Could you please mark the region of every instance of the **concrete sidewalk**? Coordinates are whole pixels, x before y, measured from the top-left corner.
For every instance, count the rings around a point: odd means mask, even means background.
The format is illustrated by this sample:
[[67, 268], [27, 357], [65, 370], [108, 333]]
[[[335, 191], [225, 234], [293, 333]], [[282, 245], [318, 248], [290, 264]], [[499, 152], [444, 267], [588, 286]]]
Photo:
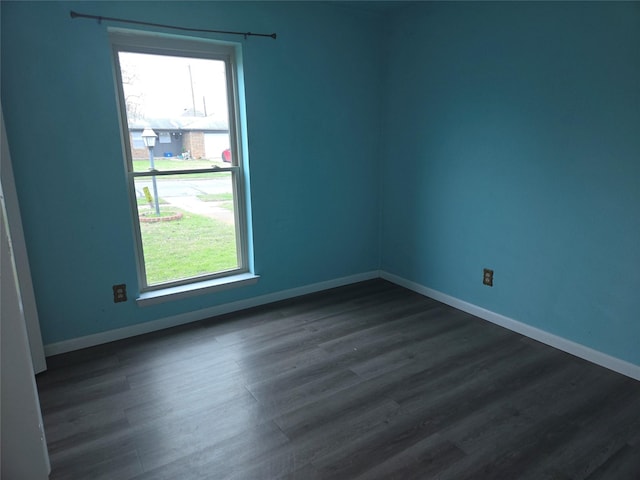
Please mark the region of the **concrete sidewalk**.
[[201, 215], [221, 221], [230, 225], [234, 225], [234, 213], [231, 211], [217, 205], [219, 202], [204, 202], [194, 196], [173, 196], [164, 198], [169, 202], [170, 205], [195, 214]]

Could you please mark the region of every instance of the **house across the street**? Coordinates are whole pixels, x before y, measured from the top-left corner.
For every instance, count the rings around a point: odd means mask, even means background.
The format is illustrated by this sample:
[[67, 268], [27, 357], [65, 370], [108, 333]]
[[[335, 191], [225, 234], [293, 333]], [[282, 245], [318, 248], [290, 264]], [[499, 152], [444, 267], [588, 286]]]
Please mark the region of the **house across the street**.
[[145, 128], [151, 128], [158, 136], [154, 152], [155, 157], [172, 157], [200, 159], [220, 159], [222, 151], [230, 147], [228, 121], [211, 117], [202, 117], [184, 116], [186, 117], [163, 118], [149, 118], [129, 121], [129, 133], [131, 150], [133, 159], [147, 158], [149, 154], [142, 137], [142, 133]]

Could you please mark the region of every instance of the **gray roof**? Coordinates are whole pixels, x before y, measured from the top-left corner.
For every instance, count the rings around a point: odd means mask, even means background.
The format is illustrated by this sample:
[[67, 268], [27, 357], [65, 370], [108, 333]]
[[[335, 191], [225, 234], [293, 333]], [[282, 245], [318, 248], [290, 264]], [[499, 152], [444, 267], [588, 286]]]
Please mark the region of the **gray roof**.
[[130, 130], [143, 130], [146, 128], [151, 128], [155, 130], [192, 130], [201, 131], [205, 130], [228, 131], [228, 124], [227, 120], [213, 117], [201, 117], [183, 116], [185, 117], [159, 118], [130, 119], [128, 123]]

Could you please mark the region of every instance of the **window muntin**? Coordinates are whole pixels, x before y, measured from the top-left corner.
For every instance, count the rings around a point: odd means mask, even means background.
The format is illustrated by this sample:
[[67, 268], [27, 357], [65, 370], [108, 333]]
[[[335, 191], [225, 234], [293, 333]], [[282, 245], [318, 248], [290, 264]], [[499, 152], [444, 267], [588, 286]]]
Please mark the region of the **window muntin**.
[[[238, 140], [237, 93], [234, 47], [215, 43], [125, 34], [111, 34], [123, 131], [125, 156], [136, 238], [140, 291], [149, 291], [247, 272], [248, 268], [242, 165]], [[140, 128], [151, 128], [156, 135], [151, 157], [146, 147], [139, 148], [145, 134]], [[219, 145], [226, 145], [231, 154], [231, 163], [223, 160]], [[176, 145], [181, 145], [180, 152], [176, 154]]]

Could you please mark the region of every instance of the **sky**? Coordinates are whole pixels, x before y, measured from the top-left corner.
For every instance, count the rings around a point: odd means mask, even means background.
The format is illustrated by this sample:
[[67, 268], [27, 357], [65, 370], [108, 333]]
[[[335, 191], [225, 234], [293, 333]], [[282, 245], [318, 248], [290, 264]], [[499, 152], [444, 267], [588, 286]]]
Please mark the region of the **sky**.
[[216, 60], [125, 52], [119, 52], [119, 58], [122, 75], [125, 98], [132, 108], [128, 108], [128, 116], [135, 111], [144, 118], [169, 118], [192, 114], [195, 105], [196, 116], [211, 116], [227, 119], [227, 106], [225, 65], [223, 61]]

